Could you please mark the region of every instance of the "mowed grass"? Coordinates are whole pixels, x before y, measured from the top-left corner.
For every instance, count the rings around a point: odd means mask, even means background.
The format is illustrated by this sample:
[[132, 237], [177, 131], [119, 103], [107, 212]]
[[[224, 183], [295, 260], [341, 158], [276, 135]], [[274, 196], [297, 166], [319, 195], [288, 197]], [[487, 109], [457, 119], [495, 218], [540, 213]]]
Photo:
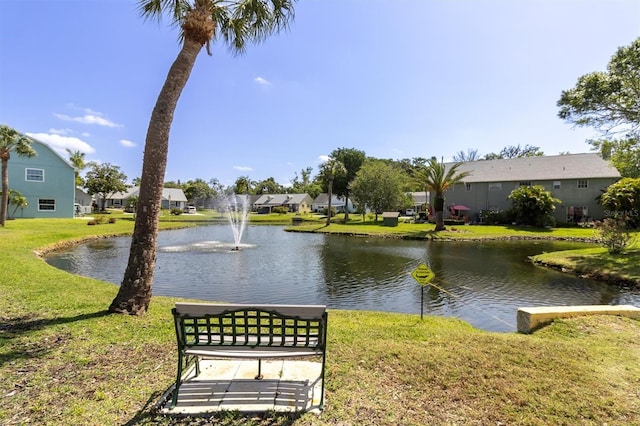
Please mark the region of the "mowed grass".
[[0, 424], [147, 425], [157, 424], [220, 425], [570, 425], [621, 425], [640, 424], [640, 322], [625, 318], [597, 316], [558, 321], [531, 335], [484, 332], [456, 319], [370, 312], [330, 310], [325, 409], [322, 413], [246, 415], [231, 413], [199, 418], [164, 417], [154, 411], [154, 404], [175, 379], [177, 357], [170, 309], [178, 298], [153, 297], [149, 312], [143, 318], [107, 314], [106, 309], [118, 290], [114, 285], [60, 271], [47, 265], [35, 253], [64, 242], [132, 232], [132, 220], [117, 220], [115, 224], [88, 226], [81, 220], [15, 220], [0, 229], [0, 393]]

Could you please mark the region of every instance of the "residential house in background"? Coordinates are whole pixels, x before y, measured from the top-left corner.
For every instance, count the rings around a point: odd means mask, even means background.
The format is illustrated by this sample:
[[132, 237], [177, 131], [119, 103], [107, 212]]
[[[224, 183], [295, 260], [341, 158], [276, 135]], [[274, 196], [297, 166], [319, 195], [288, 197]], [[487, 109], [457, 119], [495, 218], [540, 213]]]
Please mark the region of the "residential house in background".
[[[541, 185], [554, 197], [561, 200], [554, 213], [556, 221], [561, 223], [600, 219], [604, 218], [604, 209], [597, 203], [597, 198], [607, 187], [622, 177], [615, 167], [595, 153], [583, 153], [552, 156], [545, 156], [492, 160], [484, 160], [462, 163], [457, 171], [470, 173], [463, 183], [457, 185], [445, 192], [445, 215], [460, 215], [473, 222], [481, 221], [481, 212], [486, 211], [501, 211], [510, 209], [512, 204], [508, 197], [513, 190], [523, 186]], [[432, 201], [436, 194], [430, 194]]]
[[19, 191], [27, 200], [28, 206], [24, 208], [18, 208], [13, 215], [14, 206], [10, 205], [8, 211], [8, 217], [25, 218], [74, 218], [75, 186], [75, 169], [67, 160], [49, 146], [34, 139], [31, 145], [38, 155], [28, 158], [19, 156], [15, 151], [11, 152], [7, 168], [9, 183], [9, 189]]
[[[176, 208], [183, 209], [187, 204], [187, 199], [182, 189], [176, 188], [163, 188], [161, 208], [166, 209]], [[124, 209], [127, 204], [127, 200], [132, 197], [137, 197], [139, 193], [139, 187], [131, 187], [128, 191], [122, 192], [116, 192], [108, 196], [105, 204], [105, 208], [119, 208]]]
[[298, 213], [310, 213], [312, 200], [308, 194], [263, 194], [253, 203], [253, 210], [259, 213], [264, 214], [271, 213], [274, 207], [286, 207], [289, 212]]
[[[311, 204], [311, 211], [315, 213], [322, 213], [328, 206], [328, 193], [321, 193], [315, 198]], [[336, 212], [341, 213], [345, 213], [345, 201], [344, 197], [340, 197], [332, 193], [331, 206]], [[348, 199], [348, 209], [349, 213], [353, 213], [355, 209], [351, 199]]]

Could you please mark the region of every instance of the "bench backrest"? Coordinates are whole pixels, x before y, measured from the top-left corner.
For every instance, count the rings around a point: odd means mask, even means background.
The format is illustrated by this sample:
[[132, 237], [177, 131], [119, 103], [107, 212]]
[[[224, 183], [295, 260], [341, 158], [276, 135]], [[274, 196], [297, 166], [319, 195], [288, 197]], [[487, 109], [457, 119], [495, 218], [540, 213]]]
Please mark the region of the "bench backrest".
[[172, 310], [174, 317], [177, 337], [179, 346], [232, 346], [305, 348], [324, 349], [326, 342], [326, 332], [327, 314], [325, 305], [261, 305], [175, 303], [176, 307]]

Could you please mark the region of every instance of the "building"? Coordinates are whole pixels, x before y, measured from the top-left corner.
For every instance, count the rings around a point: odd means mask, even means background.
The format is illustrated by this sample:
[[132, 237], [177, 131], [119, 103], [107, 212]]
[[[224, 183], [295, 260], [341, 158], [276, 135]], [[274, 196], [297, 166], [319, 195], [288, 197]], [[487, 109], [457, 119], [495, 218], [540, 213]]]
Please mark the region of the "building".
[[298, 213], [310, 213], [312, 200], [308, 194], [263, 194], [253, 203], [253, 210], [259, 213], [264, 214], [271, 213], [274, 207], [283, 207], [287, 208], [289, 212]]
[[[161, 208], [166, 209], [176, 208], [183, 209], [187, 204], [187, 199], [181, 188], [163, 188]], [[106, 200], [105, 208], [119, 208], [124, 209], [127, 204], [127, 200], [132, 197], [137, 197], [139, 193], [139, 187], [131, 187], [128, 191], [122, 192], [117, 192], [109, 195]]]
[[[328, 193], [321, 193], [314, 199], [311, 205], [311, 210], [316, 213], [321, 213], [328, 208]], [[345, 199], [334, 194], [332, 194], [331, 205], [332, 209], [339, 213], [345, 213]], [[353, 213], [355, 209], [351, 199], [348, 199], [348, 209], [349, 213]]]
[[[512, 204], [508, 197], [511, 192], [521, 186], [540, 185], [562, 202], [556, 208], [554, 215], [557, 222], [563, 223], [599, 219], [603, 219], [604, 211], [597, 201], [598, 196], [621, 177], [616, 168], [595, 153], [585, 153], [551, 156], [545, 156], [492, 160], [484, 160], [462, 163], [457, 171], [471, 173], [462, 183], [456, 185], [445, 192], [445, 217], [452, 215], [459, 215], [473, 222], [481, 221], [483, 211], [501, 211], [510, 209]], [[431, 193], [430, 199], [435, 200], [435, 194]]]
[[8, 211], [8, 217], [25, 218], [74, 218], [75, 186], [75, 169], [70, 163], [48, 145], [33, 139], [31, 145], [38, 155], [31, 157], [21, 157], [14, 150], [10, 154], [10, 158], [7, 164], [7, 168], [9, 183], [9, 189], [18, 191], [27, 199], [28, 205], [23, 208], [19, 208], [14, 212], [14, 206], [10, 205]]

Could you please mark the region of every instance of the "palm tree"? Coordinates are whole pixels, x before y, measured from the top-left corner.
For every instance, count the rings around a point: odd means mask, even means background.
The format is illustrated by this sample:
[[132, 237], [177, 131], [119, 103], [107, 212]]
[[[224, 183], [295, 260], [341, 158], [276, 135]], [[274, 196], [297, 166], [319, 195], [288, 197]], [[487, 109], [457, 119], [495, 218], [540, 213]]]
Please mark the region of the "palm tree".
[[458, 169], [462, 163], [456, 163], [448, 167], [442, 162], [438, 162], [435, 158], [431, 158], [427, 163], [419, 168], [416, 172], [416, 177], [421, 183], [425, 185], [427, 191], [432, 191], [435, 193], [434, 202], [434, 207], [436, 219], [436, 224], [435, 231], [445, 230], [443, 213], [444, 209], [444, 192], [456, 184], [462, 182], [464, 178], [470, 175], [470, 172], [464, 172], [458, 173]]
[[221, 37], [234, 53], [243, 53], [248, 42], [260, 42], [273, 33], [286, 29], [293, 18], [293, 0], [139, 0], [139, 9], [144, 17], [159, 19], [166, 13], [174, 24], [180, 28], [181, 49], [171, 67], [158, 97], [150, 119], [146, 137], [138, 204], [128, 263], [119, 291], [108, 309], [113, 312], [142, 315], [146, 312], [151, 298], [157, 246], [158, 225], [167, 159], [170, 129], [178, 100], [187, 82], [198, 55], [204, 46], [210, 55], [210, 43]]
[[80, 150], [73, 151], [68, 148], [66, 150], [69, 155], [69, 160], [75, 169], [75, 185], [79, 187], [83, 186], [84, 182], [81, 176], [80, 177], [80, 172], [86, 168], [87, 164], [85, 158], [86, 153], [79, 151]]
[[344, 164], [340, 161], [334, 158], [329, 158], [321, 167], [321, 174], [324, 178], [327, 183], [328, 193], [328, 204], [327, 213], [326, 226], [330, 226], [332, 209], [331, 211], [332, 194], [333, 184], [336, 176], [341, 176], [347, 173]]
[[2, 184], [2, 194], [0, 198], [0, 226], [4, 226], [6, 221], [9, 196], [8, 165], [12, 149], [21, 157], [32, 157], [38, 155], [31, 145], [31, 139], [21, 134], [16, 130], [5, 125], [0, 125], [0, 153]]

